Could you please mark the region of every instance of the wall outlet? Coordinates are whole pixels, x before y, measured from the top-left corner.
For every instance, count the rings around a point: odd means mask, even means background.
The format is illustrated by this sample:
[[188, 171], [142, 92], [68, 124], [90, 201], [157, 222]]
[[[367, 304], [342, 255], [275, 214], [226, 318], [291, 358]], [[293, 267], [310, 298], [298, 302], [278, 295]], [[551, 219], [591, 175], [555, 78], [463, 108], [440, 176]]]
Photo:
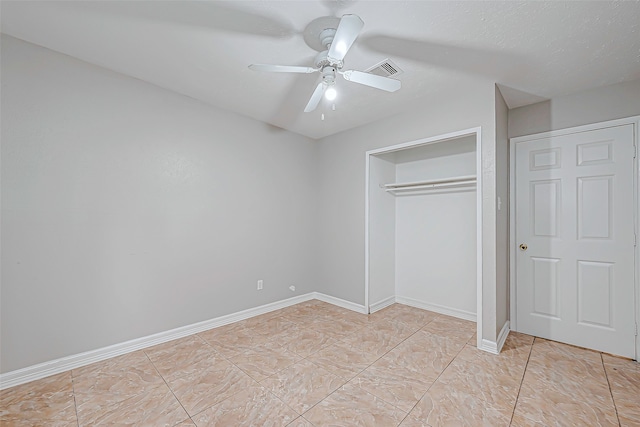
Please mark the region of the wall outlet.
[[257, 290], [262, 290], [263, 288], [263, 280], [258, 280], [257, 283]]
[[293, 285], [288, 288], [292, 291], [292, 292], [296, 290], [295, 286]]

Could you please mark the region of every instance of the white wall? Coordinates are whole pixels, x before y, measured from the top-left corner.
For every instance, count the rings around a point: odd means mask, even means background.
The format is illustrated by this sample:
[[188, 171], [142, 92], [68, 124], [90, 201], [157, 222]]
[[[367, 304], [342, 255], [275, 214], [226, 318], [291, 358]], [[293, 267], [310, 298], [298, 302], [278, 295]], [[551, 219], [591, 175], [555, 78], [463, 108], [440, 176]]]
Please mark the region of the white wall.
[[369, 305], [380, 303], [396, 295], [396, 281], [395, 277], [396, 267], [396, 235], [395, 231], [396, 217], [396, 208], [394, 196], [382, 190], [379, 185], [395, 182], [396, 178], [396, 166], [393, 162], [378, 156], [370, 156], [369, 221], [370, 226], [369, 241], [369, 278], [370, 282]]
[[[476, 314], [477, 277], [476, 218], [476, 193], [474, 188], [427, 192], [396, 197], [396, 292], [398, 296], [467, 316]], [[476, 175], [476, 165], [475, 138], [466, 138], [425, 146], [433, 151], [426, 159], [398, 163], [396, 167], [396, 182], [411, 182], [460, 176]]]
[[[316, 258], [317, 220], [316, 145], [307, 138], [206, 106], [200, 102], [2, 35], [2, 206], [1, 373], [140, 337], [293, 296], [288, 287], [295, 283], [298, 294], [317, 290]], [[257, 279], [264, 279], [264, 291], [256, 291]], [[358, 284], [348, 283], [360, 294]]]
[[508, 125], [509, 138], [549, 131], [639, 115], [640, 111], [640, 79], [634, 81], [601, 87], [556, 98], [546, 101], [509, 110]]
[[495, 270], [496, 266], [495, 249], [495, 156], [494, 83], [472, 78], [467, 80], [460, 78], [455, 88], [443, 88], [428, 98], [418, 100], [407, 108], [406, 112], [376, 123], [319, 140], [320, 180], [319, 208], [320, 220], [320, 258], [319, 291], [360, 304], [364, 304], [364, 255], [365, 155], [366, 151], [480, 126], [482, 127], [483, 189], [483, 232], [487, 237], [483, 243], [483, 280], [486, 286], [487, 298], [491, 300], [486, 311], [488, 336], [495, 335]]

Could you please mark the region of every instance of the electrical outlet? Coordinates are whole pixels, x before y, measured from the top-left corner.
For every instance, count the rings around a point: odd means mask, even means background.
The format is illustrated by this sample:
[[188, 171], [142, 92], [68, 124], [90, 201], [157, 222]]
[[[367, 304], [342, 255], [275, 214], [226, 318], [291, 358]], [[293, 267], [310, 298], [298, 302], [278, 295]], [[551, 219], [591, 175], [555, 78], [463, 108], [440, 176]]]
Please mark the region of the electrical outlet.
[[263, 288], [263, 280], [258, 280], [257, 283], [257, 290], [262, 290]]
[[288, 288], [293, 292], [296, 290], [296, 287], [293, 285]]

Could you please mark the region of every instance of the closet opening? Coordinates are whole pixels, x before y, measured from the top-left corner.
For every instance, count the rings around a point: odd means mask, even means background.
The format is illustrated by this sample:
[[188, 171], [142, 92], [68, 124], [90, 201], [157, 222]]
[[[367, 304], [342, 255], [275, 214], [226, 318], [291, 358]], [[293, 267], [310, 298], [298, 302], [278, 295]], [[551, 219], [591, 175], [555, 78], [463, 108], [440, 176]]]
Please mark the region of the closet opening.
[[366, 152], [365, 273], [365, 304], [370, 314], [396, 302], [471, 321], [477, 322], [478, 341], [481, 341], [482, 305], [482, 214], [480, 127], [374, 150]]

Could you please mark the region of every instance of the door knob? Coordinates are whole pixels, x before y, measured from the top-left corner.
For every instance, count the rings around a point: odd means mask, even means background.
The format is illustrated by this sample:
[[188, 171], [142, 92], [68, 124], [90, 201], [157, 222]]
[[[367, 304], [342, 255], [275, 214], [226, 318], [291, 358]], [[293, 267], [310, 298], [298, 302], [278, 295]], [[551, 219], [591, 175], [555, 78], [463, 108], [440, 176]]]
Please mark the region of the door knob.
[[528, 248], [527, 244], [523, 243], [522, 242], [519, 246], [519, 247], [522, 251], [526, 251]]

